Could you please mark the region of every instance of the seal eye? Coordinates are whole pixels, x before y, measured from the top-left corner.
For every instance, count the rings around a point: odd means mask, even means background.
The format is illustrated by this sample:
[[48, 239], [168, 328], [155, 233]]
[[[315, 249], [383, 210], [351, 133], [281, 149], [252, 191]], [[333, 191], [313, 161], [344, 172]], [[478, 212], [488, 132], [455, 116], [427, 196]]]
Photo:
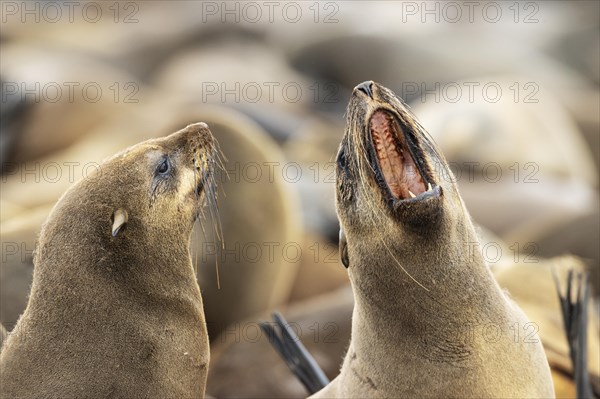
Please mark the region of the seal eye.
[[168, 158], [164, 158], [164, 159], [157, 168], [156, 172], [160, 175], [166, 175], [170, 170], [170, 164]]

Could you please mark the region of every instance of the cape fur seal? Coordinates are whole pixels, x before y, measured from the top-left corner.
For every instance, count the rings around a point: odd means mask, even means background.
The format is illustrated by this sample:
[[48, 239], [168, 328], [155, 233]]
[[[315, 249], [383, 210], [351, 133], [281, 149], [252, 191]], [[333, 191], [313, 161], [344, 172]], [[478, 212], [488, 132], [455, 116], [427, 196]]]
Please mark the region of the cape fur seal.
[[553, 386], [547, 359], [539, 340], [514, 339], [510, 326], [522, 328], [528, 321], [523, 312], [501, 290], [487, 267], [480, 251], [468, 248], [478, 240], [470, 217], [461, 199], [444, 157], [404, 104], [390, 90], [372, 82], [364, 82], [355, 88], [347, 110], [347, 127], [338, 152], [336, 202], [341, 228], [341, 253], [352, 283], [355, 300], [352, 325], [352, 338], [339, 375], [313, 397], [554, 397]]
[[27, 308], [3, 347], [0, 357], [2, 397], [170, 397], [184, 398], [203, 397], [209, 359], [209, 348], [201, 295], [194, 273], [189, 248], [193, 224], [201, 211], [204, 198], [214, 199], [213, 165], [217, 158], [215, 142], [206, 124], [197, 122], [165, 138], [149, 140], [127, 149], [104, 162], [98, 172], [70, 188], [57, 203], [43, 226], [34, 258], [35, 267], [32, 288]]

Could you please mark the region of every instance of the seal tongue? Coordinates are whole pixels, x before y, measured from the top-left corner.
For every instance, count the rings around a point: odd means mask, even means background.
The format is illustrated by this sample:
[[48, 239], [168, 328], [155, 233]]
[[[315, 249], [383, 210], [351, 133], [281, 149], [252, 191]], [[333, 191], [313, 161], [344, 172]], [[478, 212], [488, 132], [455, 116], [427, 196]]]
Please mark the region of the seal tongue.
[[377, 110], [370, 119], [370, 125], [371, 135], [375, 148], [381, 171], [390, 190], [393, 196], [399, 199], [408, 199], [427, 191], [424, 182], [406, 145], [406, 141], [395, 118], [389, 112], [382, 110]]

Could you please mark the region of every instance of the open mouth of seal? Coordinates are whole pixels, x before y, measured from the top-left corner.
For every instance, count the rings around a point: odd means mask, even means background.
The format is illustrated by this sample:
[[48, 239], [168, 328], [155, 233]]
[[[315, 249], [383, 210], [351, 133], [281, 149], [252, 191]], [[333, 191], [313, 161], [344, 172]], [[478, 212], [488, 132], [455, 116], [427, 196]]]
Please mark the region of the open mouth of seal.
[[435, 183], [432, 188], [432, 180], [425, 170], [421, 153], [411, 137], [404, 133], [399, 122], [393, 113], [382, 108], [373, 113], [369, 121], [369, 130], [372, 145], [370, 149], [373, 166], [377, 181], [384, 191], [395, 200], [415, 200], [425, 198], [428, 193], [434, 193]]

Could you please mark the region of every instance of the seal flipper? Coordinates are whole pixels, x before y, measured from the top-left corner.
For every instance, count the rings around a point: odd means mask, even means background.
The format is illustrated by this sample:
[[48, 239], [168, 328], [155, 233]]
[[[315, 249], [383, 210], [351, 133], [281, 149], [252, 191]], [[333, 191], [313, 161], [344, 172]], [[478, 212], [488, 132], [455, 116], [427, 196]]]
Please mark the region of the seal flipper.
[[[578, 399], [600, 397], [599, 393], [595, 392], [590, 381], [589, 377], [587, 361], [587, 334], [589, 291], [588, 277], [587, 273], [581, 274], [578, 273], [575, 280], [573, 270], [569, 270], [567, 277], [566, 290], [564, 297], [561, 293], [560, 282], [555, 270], [553, 268], [553, 275], [561, 306], [561, 310], [565, 331], [567, 337], [570, 355], [573, 366], [576, 386], [576, 395]], [[576, 291], [574, 297], [572, 291]]]
[[276, 326], [266, 322], [260, 322], [259, 324], [263, 332], [269, 337], [269, 341], [284, 360], [292, 372], [300, 381], [311, 395], [319, 391], [330, 382], [322, 370], [292, 330], [287, 322], [282, 315], [276, 312], [272, 316]]

